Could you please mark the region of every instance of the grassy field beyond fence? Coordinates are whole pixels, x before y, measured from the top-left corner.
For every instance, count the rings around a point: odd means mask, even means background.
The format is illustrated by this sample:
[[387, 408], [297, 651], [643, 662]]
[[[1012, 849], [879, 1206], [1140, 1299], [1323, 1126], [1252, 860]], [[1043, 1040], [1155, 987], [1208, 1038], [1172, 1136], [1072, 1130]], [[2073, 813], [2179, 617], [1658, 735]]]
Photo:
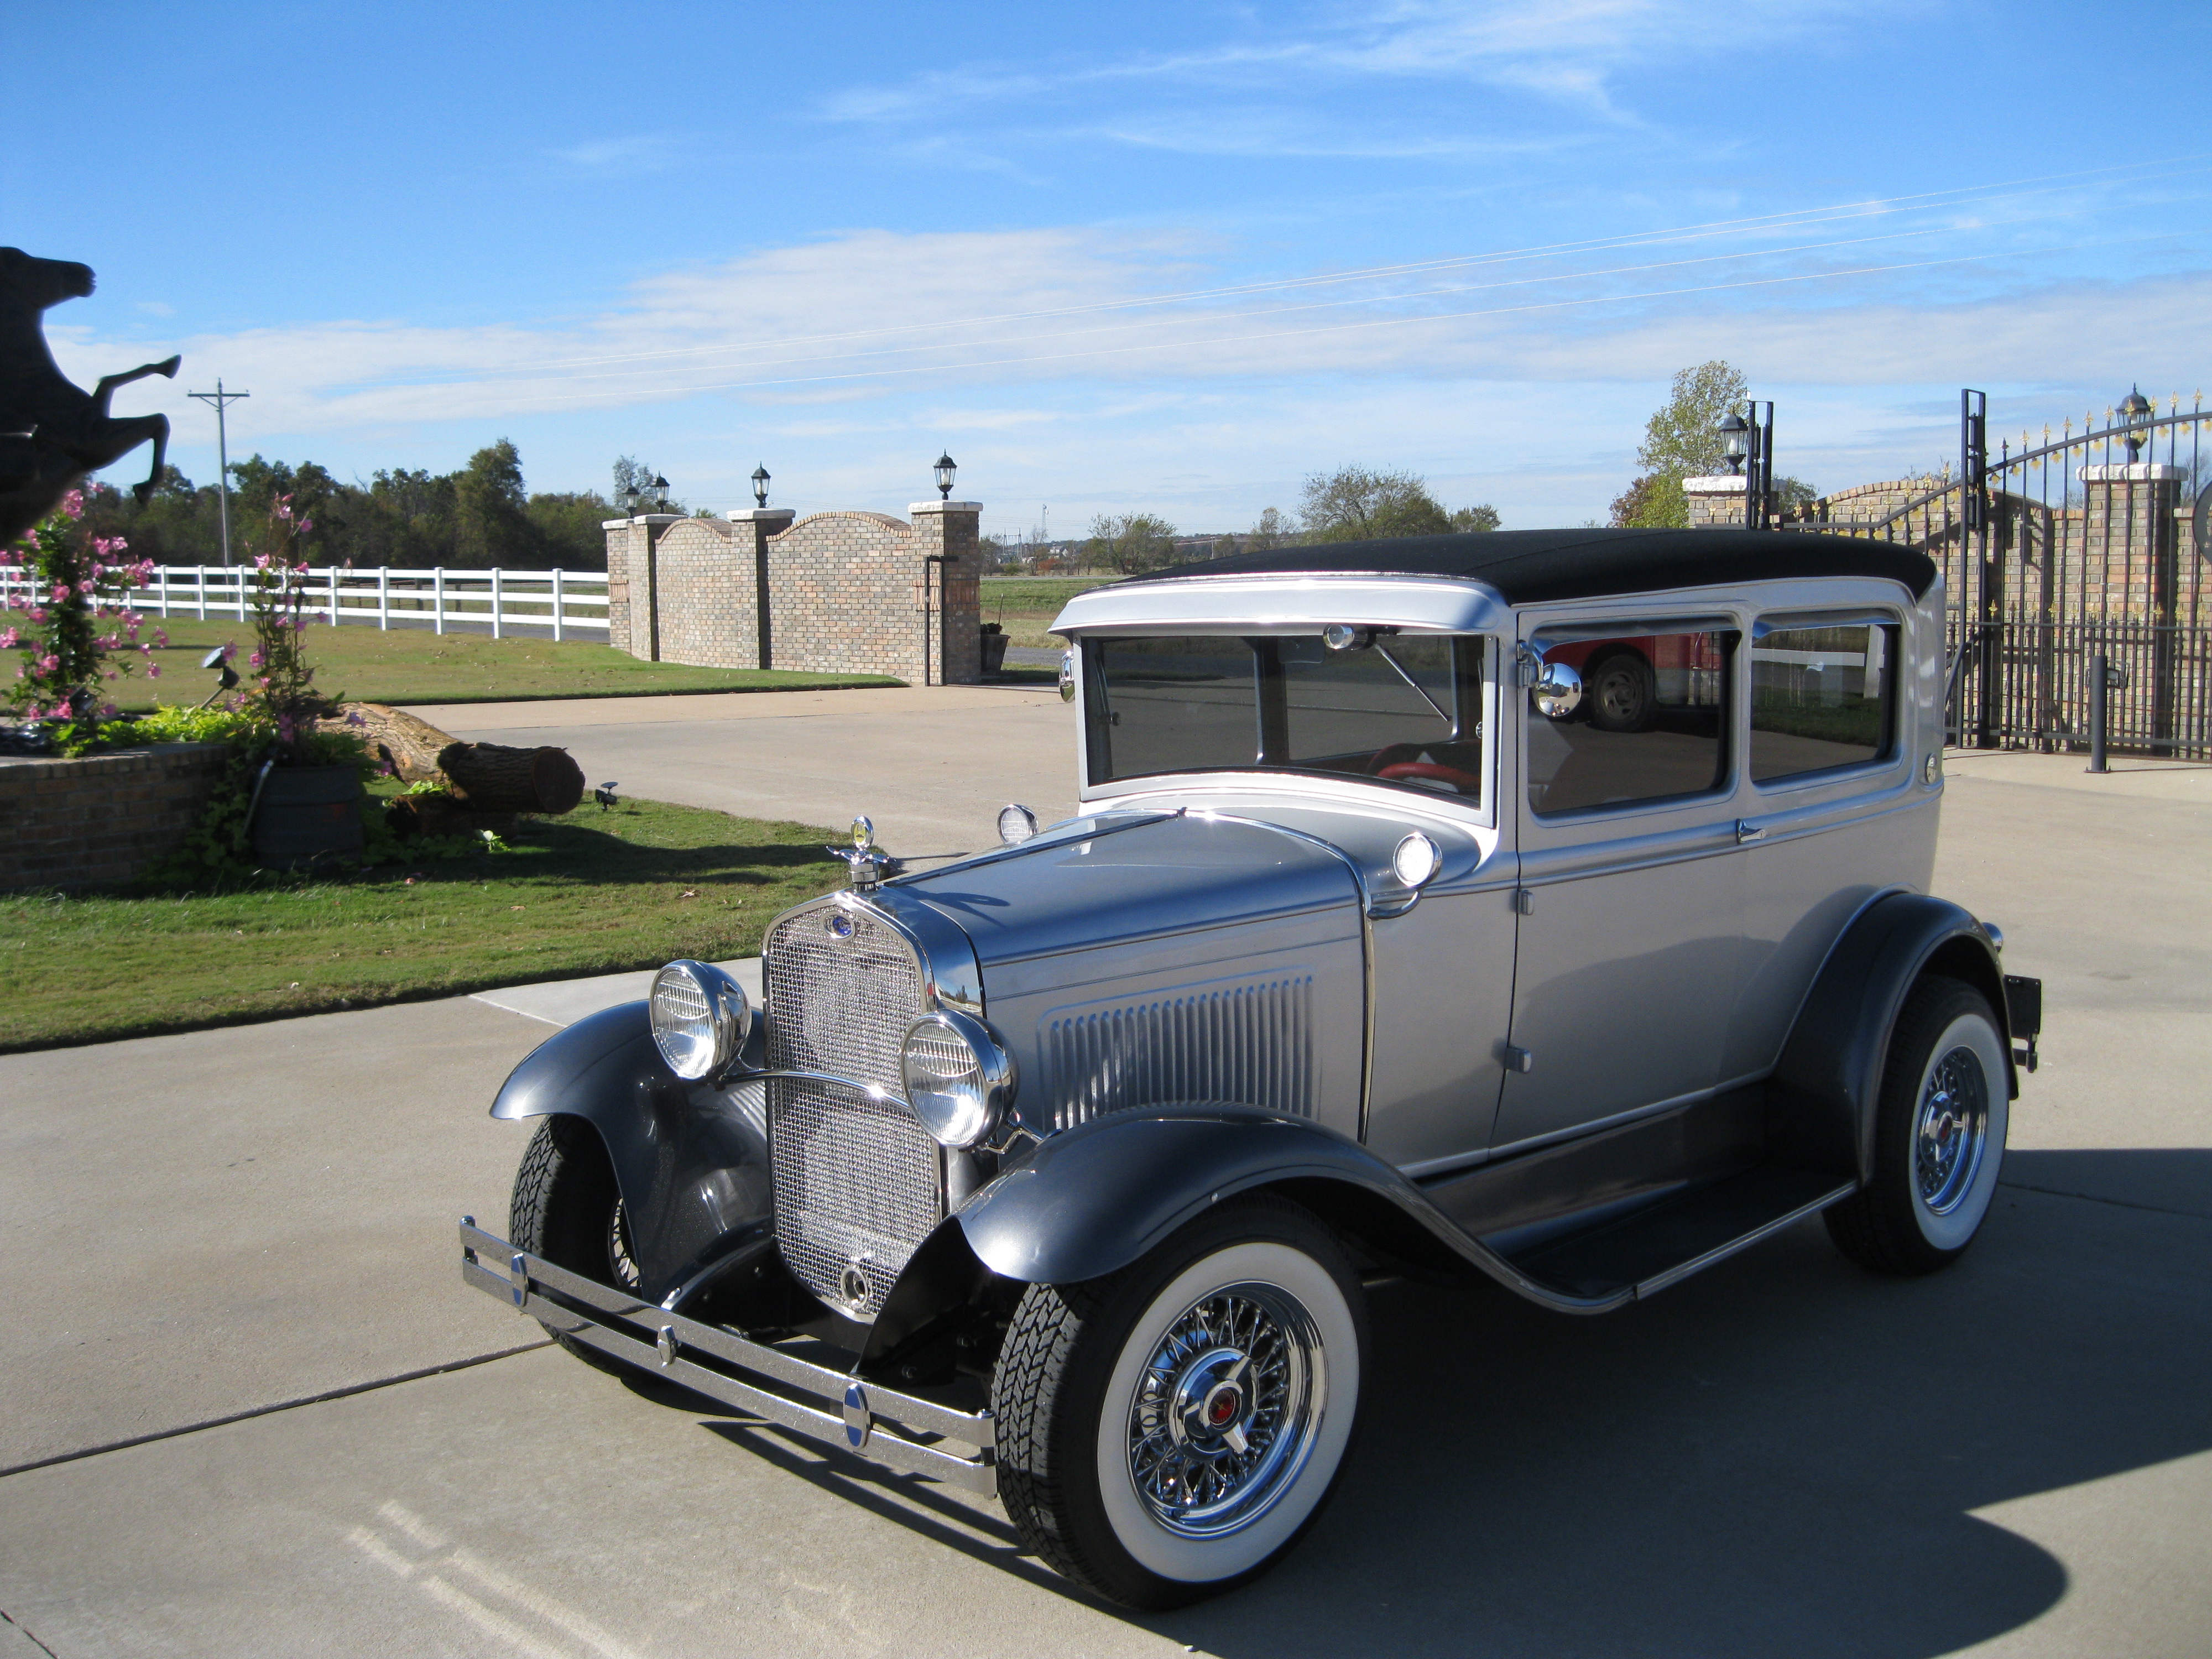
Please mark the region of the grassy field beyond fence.
[[1066, 643], [1047, 631], [1062, 607], [1076, 594], [1121, 580], [1113, 576], [1078, 578], [1047, 577], [984, 577], [981, 582], [981, 613], [983, 622], [999, 621], [1012, 644], [1026, 647], [1055, 648]]
[[[398, 704], [638, 696], [683, 692], [745, 691], [900, 685], [902, 681], [886, 676], [706, 668], [646, 661], [603, 644], [454, 633], [441, 635], [424, 629], [385, 630], [349, 623], [341, 627], [310, 626], [304, 639], [318, 689], [354, 700]], [[214, 688], [215, 676], [198, 665], [210, 647], [230, 641], [239, 647], [234, 668], [246, 676], [253, 641], [251, 624], [226, 620], [149, 617], [145, 634], [165, 628], [171, 646], [152, 654], [162, 671], [157, 679], [137, 672], [111, 684], [110, 691], [119, 708], [133, 713], [166, 703], [197, 703]]]

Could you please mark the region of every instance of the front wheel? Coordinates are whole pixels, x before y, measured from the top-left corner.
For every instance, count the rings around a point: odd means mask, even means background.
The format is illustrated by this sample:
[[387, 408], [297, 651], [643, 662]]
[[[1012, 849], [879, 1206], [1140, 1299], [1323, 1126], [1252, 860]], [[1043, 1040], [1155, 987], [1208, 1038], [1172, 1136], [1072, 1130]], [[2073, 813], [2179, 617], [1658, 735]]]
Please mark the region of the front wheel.
[[1029, 1286], [1003, 1345], [994, 1386], [1000, 1497], [1025, 1540], [1050, 1566], [1099, 1594], [1133, 1607], [1155, 1610], [1188, 1604], [1259, 1575], [1289, 1549], [1318, 1515], [1341, 1469], [1357, 1413], [1365, 1341], [1364, 1304], [1357, 1279], [1332, 1237], [1308, 1212], [1281, 1200], [1258, 1198], [1226, 1206], [1197, 1219], [1133, 1267], [1085, 1285]]
[[1868, 1185], [1825, 1213], [1832, 1239], [1848, 1257], [1875, 1271], [1906, 1275], [1931, 1273], [1954, 1261], [1973, 1240], [1994, 1194], [2007, 1139], [2009, 1090], [2003, 1036], [1987, 1000], [1963, 981], [1931, 975], [1915, 986], [1899, 1017], [1887, 1057], [1876, 1111], [1874, 1173]]
[[[509, 1238], [518, 1249], [603, 1285], [635, 1292], [641, 1285], [626, 1218], [612, 1165], [596, 1127], [581, 1118], [560, 1114], [542, 1118], [518, 1170], [510, 1203]], [[600, 1351], [545, 1327], [565, 1350], [599, 1369], [625, 1375], [629, 1369]]]

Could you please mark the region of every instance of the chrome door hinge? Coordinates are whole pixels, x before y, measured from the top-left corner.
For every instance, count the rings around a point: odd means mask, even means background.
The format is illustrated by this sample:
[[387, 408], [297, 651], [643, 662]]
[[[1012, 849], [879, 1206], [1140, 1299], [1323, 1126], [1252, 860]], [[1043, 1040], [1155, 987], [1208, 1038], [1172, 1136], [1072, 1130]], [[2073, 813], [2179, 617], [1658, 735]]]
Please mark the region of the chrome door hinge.
[[1517, 686], [1526, 688], [1534, 684], [1541, 672], [1541, 659], [1532, 645], [1524, 641], [1516, 645], [1515, 654], [1515, 680]]
[[1518, 914], [1524, 915], [1533, 915], [1533, 890], [1524, 888], [1516, 888], [1512, 894], [1512, 903], [1514, 910]]
[[1503, 1048], [1503, 1061], [1505, 1071], [1524, 1074], [1533, 1073], [1534, 1058], [1532, 1050], [1508, 1044]]

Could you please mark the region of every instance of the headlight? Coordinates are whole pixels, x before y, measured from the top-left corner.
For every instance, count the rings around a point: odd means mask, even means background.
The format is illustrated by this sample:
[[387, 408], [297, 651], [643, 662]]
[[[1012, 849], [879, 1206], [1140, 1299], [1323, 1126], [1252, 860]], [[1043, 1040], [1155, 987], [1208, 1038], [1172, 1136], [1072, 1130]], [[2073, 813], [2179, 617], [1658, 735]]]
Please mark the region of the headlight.
[[680, 1078], [695, 1081], [719, 1072], [734, 1060], [750, 1031], [751, 1010], [744, 989], [723, 970], [696, 961], [681, 960], [667, 964], [656, 974], [649, 1000], [650, 1024], [654, 1041], [669, 1067]]
[[1016, 847], [1037, 834], [1038, 825], [1036, 815], [1025, 806], [1017, 803], [1006, 805], [999, 814], [996, 823], [997, 832], [1003, 845]]
[[971, 1146], [992, 1134], [1015, 1095], [1018, 1082], [1014, 1060], [986, 1024], [968, 1015], [949, 1008], [925, 1017], [908, 1029], [902, 1052], [902, 1072], [909, 1105], [924, 1129], [944, 1146], [957, 1148]]

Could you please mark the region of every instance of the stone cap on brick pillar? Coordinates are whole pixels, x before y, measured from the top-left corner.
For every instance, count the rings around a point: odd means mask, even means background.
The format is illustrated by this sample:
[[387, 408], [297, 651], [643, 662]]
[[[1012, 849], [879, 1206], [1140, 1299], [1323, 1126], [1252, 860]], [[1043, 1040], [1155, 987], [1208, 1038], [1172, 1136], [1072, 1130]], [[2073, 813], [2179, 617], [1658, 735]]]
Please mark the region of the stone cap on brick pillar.
[[910, 515], [959, 513], [971, 513], [980, 514], [983, 504], [979, 501], [935, 500], [910, 504], [908, 510]]
[[1735, 475], [1714, 475], [1701, 477], [1685, 477], [1680, 483], [1686, 495], [1711, 495], [1743, 494], [1747, 482], [1743, 477]]
[[2179, 482], [2189, 477], [2189, 469], [2164, 464], [2135, 462], [2131, 463], [2084, 465], [2078, 470], [2078, 478], [2082, 483], [2130, 482]]
[[756, 507], [727, 510], [725, 516], [730, 522], [787, 526], [796, 518], [795, 509], [787, 507]]

